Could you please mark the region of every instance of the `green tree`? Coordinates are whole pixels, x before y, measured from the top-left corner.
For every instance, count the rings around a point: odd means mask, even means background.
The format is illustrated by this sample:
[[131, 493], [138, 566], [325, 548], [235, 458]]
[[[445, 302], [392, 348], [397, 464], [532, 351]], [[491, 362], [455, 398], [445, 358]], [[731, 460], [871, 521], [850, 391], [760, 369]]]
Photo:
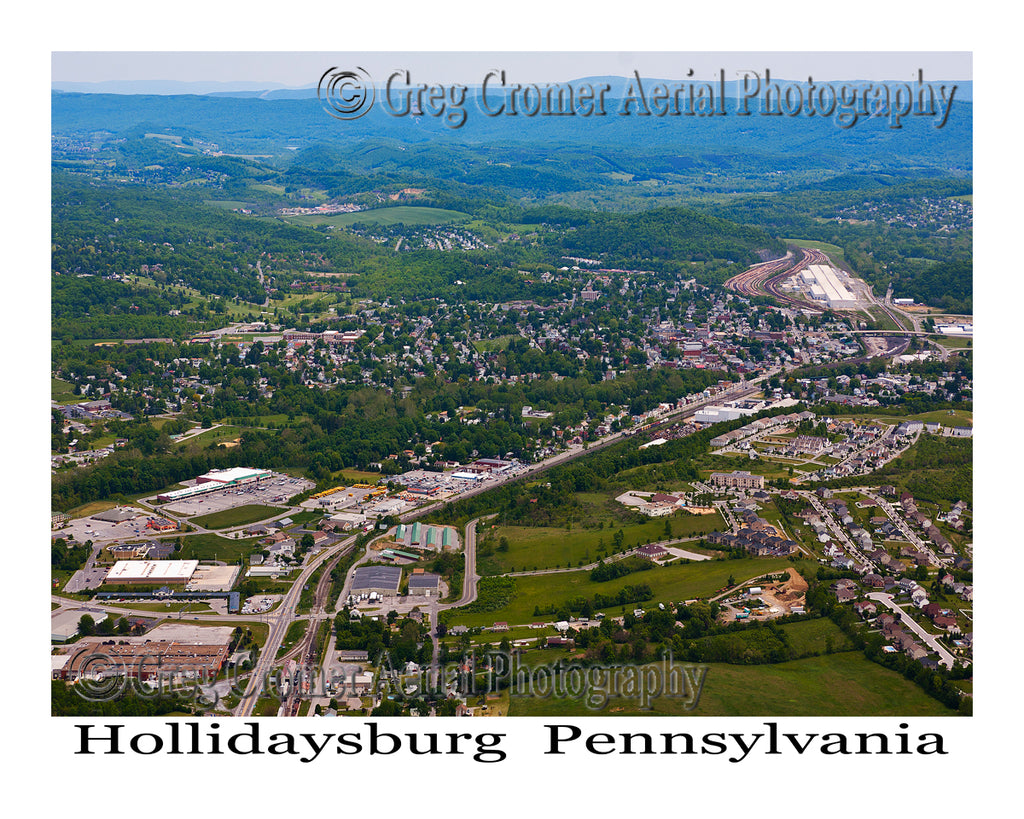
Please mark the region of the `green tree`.
[[83, 636], [93, 636], [96, 632], [96, 627], [94, 618], [91, 615], [85, 614], [79, 619], [78, 629], [78, 633]]

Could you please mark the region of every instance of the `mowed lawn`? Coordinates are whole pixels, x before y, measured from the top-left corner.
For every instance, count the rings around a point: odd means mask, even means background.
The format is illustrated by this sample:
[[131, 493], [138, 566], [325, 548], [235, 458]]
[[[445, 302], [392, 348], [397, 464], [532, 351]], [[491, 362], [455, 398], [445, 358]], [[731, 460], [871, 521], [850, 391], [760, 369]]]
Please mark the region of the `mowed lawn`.
[[[669, 603], [710, 596], [726, 585], [730, 576], [739, 582], [792, 566], [785, 558], [746, 558], [735, 560], [715, 560], [691, 563], [679, 563], [631, 574], [601, 583], [590, 581], [590, 571], [573, 571], [513, 578], [517, 590], [508, 605], [498, 610], [489, 612], [464, 612], [454, 609], [449, 625], [488, 626], [499, 620], [514, 625], [528, 624], [538, 619], [534, 614], [535, 607], [559, 606], [578, 597], [592, 598], [595, 594], [614, 595], [627, 585], [648, 584], [654, 595], [651, 600], [625, 606], [628, 611], [637, 606], [648, 609], [660, 602]], [[609, 616], [621, 614], [622, 605], [604, 609]]]
[[191, 518], [190, 523], [208, 529], [218, 529], [243, 525], [266, 519], [283, 512], [287, 511], [286, 508], [261, 505], [257, 504], [249, 504]]
[[[700, 535], [723, 529], [725, 524], [717, 512], [713, 515], [674, 515], [668, 518], [657, 518], [643, 523], [618, 526], [607, 526], [603, 529], [571, 529], [547, 527], [499, 526], [490, 531], [498, 544], [503, 536], [508, 540], [509, 552], [494, 552], [481, 567], [481, 573], [501, 574], [513, 571], [530, 571], [535, 569], [566, 568], [597, 561], [602, 554], [613, 554], [613, 535], [621, 528], [626, 548], [665, 540], [665, 524], [668, 520], [674, 538], [682, 538]], [[486, 533], [481, 531], [477, 538], [482, 538]]]
[[180, 551], [174, 554], [175, 559], [215, 560], [228, 564], [236, 564], [240, 560], [248, 557], [256, 548], [259, 538], [235, 539], [228, 539], [215, 534], [206, 533], [184, 536], [181, 540], [182, 546]]
[[610, 700], [602, 711], [589, 710], [583, 703], [567, 699], [512, 697], [510, 712], [511, 716], [602, 715], [716, 716], [951, 716], [956, 714], [899, 674], [866, 659], [861, 652], [852, 651], [770, 665], [735, 665], [719, 663], [709, 663], [698, 703], [692, 711], [686, 711], [682, 700], [665, 697], [655, 699], [650, 710], [641, 711], [636, 700]]

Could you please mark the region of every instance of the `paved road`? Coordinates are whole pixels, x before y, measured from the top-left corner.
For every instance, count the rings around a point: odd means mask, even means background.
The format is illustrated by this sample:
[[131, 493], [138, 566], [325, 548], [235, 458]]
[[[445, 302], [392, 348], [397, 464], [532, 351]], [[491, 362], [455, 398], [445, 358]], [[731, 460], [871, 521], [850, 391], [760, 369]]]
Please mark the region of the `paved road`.
[[[508, 482], [534, 476], [555, 466], [605, 448], [633, 436], [632, 431], [628, 430], [609, 435], [586, 445], [572, 445], [566, 450], [541, 461], [512, 476], [501, 476], [495, 481], [471, 488], [443, 500], [415, 509], [401, 516], [402, 522], [410, 522], [440, 509], [445, 505], [492, 490]], [[725, 391], [670, 412], [655, 421], [658, 426], [688, 418], [709, 404], [719, 403], [744, 398], [761, 390], [760, 382], [778, 373], [772, 370], [753, 380], [736, 384]]]
[[951, 562], [949, 558], [941, 558], [932, 551], [913, 531], [901, 514], [896, 511], [892, 504], [878, 494], [867, 489], [859, 490], [872, 500], [884, 511], [905, 537], [917, 549], [926, 555], [931, 563], [936, 566], [947, 565]]
[[270, 633], [260, 653], [255, 667], [250, 675], [247, 688], [234, 712], [235, 716], [250, 716], [255, 704], [263, 690], [265, 678], [268, 677], [275, 662], [277, 653], [291, 623], [295, 618], [295, 609], [303, 586], [311, 576], [323, 563], [354, 544], [356, 536], [354, 535], [327, 549], [311, 561], [292, 585], [279, 606], [267, 618], [270, 625]]
[[869, 567], [874, 571], [876, 569], [875, 565], [852, 541], [841, 524], [835, 520], [830, 509], [827, 509], [813, 492], [804, 490], [799, 493], [808, 500], [837, 540], [843, 545], [848, 553], [860, 563]]
[[896, 613], [906, 627], [912, 631], [933, 650], [939, 654], [939, 663], [948, 669], [953, 667], [954, 657], [939, 643], [937, 637], [927, 632], [898, 605], [894, 601], [892, 595], [884, 592], [872, 592], [865, 596], [880, 603]]
[[60, 604], [63, 609], [87, 608], [99, 609], [118, 616], [124, 616], [131, 615], [149, 618], [166, 619], [188, 619], [220, 624], [232, 624], [236, 621], [261, 622], [267, 620], [267, 615], [253, 614], [239, 614], [197, 613], [181, 612], [181, 617], [177, 611], [160, 611], [144, 609], [136, 609], [121, 605], [112, 605], [93, 600], [83, 601], [69, 599], [58, 595], [51, 595], [51, 601]]
[[431, 601], [428, 612], [430, 633], [433, 637], [433, 650], [428, 679], [429, 686], [437, 689], [440, 666], [440, 641], [437, 636], [438, 618], [439, 611], [467, 605], [477, 599], [477, 585], [480, 578], [476, 571], [476, 530], [478, 522], [483, 519], [490, 519], [497, 516], [492, 514], [473, 519], [466, 524], [464, 536], [464, 569], [463, 590], [461, 598], [453, 603], [441, 604], [435, 599]]

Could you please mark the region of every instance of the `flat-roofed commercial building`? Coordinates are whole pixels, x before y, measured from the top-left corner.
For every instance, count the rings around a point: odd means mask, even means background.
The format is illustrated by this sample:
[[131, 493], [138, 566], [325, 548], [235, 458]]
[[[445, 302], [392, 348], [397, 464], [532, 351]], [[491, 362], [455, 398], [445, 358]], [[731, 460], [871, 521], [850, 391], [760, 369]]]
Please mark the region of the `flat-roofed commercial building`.
[[183, 585], [189, 581], [198, 568], [199, 560], [125, 560], [116, 562], [103, 581], [106, 584], [120, 585], [139, 584], [168, 585], [172, 584]]
[[108, 613], [99, 609], [81, 608], [79, 609], [66, 609], [59, 611], [51, 616], [51, 641], [58, 642], [66, 641], [77, 634], [79, 622], [84, 615], [88, 615], [93, 618], [94, 623], [98, 624], [107, 619]]
[[401, 583], [402, 569], [396, 566], [371, 565], [358, 567], [355, 571], [352, 582], [351, 591], [354, 595], [366, 592], [373, 592], [392, 595], [397, 594]]
[[332, 522], [341, 525], [343, 529], [349, 529], [364, 525], [366, 522], [366, 517], [364, 514], [351, 512], [339, 512], [328, 518]]
[[499, 459], [482, 458], [475, 461], [471, 464], [471, 468], [476, 468], [491, 472], [498, 473], [504, 472], [512, 467], [512, 462]]
[[228, 487], [238, 486], [261, 481], [272, 476], [272, 472], [268, 470], [240, 467], [234, 467], [229, 469], [219, 470], [214, 470], [199, 476], [193, 486], [171, 491], [158, 495], [158, 501], [173, 501], [196, 496]]
[[738, 407], [716, 406], [708, 406], [697, 410], [694, 416], [694, 421], [698, 423], [706, 423], [710, 424], [737, 419], [746, 415], [754, 414], [755, 410]]
[[93, 519], [108, 522], [117, 523], [132, 520], [142, 514], [139, 510], [128, 507], [116, 507], [90, 516]]
[[214, 680], [228, 656], [229, 642], [205, 643], [152, 640], [144, 643], [131, 643], [120, 641], [114, 645], [90, 641], [73, 651], [63, 670], [63, 677], [70, 681], [85, 677], [128, 677], [143, 680], [178, 678]]
[[814, 281], [810, 289], [812, 298], [818, 300], [825, 301], [831, 309], [855, 309], [857, 305], [857, 299], [840, 279], [835, 269], [826, 265], [809, 265], [807, 269]]
[[409, 577], [408, 590], [409, 595], [422, 596], [431, 596], [436, 597], [438, 594], [440, 577], [436, 574], [423, 572], [419, 574], [415, 573]]

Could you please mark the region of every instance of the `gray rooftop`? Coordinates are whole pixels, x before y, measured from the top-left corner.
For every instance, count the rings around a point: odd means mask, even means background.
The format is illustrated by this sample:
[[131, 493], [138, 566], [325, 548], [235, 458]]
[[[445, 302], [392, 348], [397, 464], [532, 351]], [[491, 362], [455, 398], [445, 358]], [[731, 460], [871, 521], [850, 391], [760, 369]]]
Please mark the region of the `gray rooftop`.
[[439, 575], [431, 573], [424, 573], [422, 574], [415, 574], [410, 576], [408, 585], [410, 590], [416, 588], [425, 588], [434, 589], [438, 587]]
[[393, 588], [397, 590], [401, 582], [402, 572], [401, 567], [394, 566], [373, 565], [356, 568], [351, 587], [353, 591], [378, 588]]

